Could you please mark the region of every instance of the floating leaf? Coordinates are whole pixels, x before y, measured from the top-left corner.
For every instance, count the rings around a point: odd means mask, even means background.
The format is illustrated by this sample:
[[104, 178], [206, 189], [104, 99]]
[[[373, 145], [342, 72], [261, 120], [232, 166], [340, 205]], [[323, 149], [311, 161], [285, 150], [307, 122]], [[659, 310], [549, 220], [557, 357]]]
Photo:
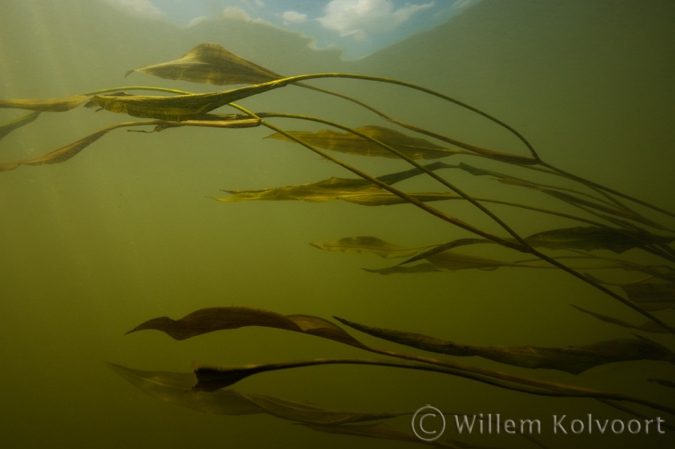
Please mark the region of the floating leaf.
[[218, 85], [247, 84], [256, 84], [278, 79], [284, 77], [244, 59], [230, 52], [218, 44], [205, 43], [196, 46], [179, 59], [128, 71], [125, 76], [133, 72], [139, 72], [160, 77], [160, 78]]
[[354, 252], [361, 253], [372, 253], [387, 259], [395, 258], [410, 257], [430, 247], [426, 246], [413, 248], [408, 248], [386, 242], [376, 237], [367, 236], [344, 238], [329, 242], [323, 243], [310, 243], [313, 247], [328, 251]]
[[572, 306], [580, 311], [591, 315], [602, 321], [609, 323], [618, 325], [626, 328], [630, 328], [639, 330], [644, 331], [658, 333], [668, 333], [669, 331], [665, 329], [658, 324], [652, 321], [648, 321], [641, 325], [634, 325], [624, 321], [611, 317], [586, 310], [577, 306]]
[[[315, 133], [302, 131], [289, 131], [288, 133], [314, 146], [324, 149], [344, 153], [375, 157], [400, 158], [396, 154], [389, 151], [377, 144], [350, 132], [342, 133], [330, 130], [323, 130]], [[411, 137], [394, 130], [378, 126], [365, 126], [354, 129], [357, 131], [392, 147], [412, 159], [436, 159], [457, 154], [459, 150], [441, 147], [423, 139]], [[281, 140], [295, 142], [283, 134], [276, 133], [267, 137]]]
[[639, 304], [643, 309], [653, 311], [668, 309], [675, 309], [675, 284], [638, 283], [640, 284], [632, 284], [622, 285], [622, 288], [631, 300]]
[[644, 338], [607, 340], [588, 345], [557, 347], [546, 347], [524, 346], [519, 347], [466, 345], [439, 339], [416, 333], [372, 327], [352, 322], [335, 316], [339, 322], [372, 336], [427, 351], [455, 356], [477, 356], [509, 365], [533, 369], [553, 369], [578, 374], [593, 367], [609, 363], [637, 360], [657, 360], [675, 363], [675, 354], [663, 346]]
[[24, 99], [0, 100], [0, 108], [6, 108], [23, 109], [46, 112], [62, 112], [70, 110], [89, 100], [89, 97], [84, 95], [76, 95], [70, 97], [46, 99]]
[[5, 138], [8, 134], [17, 129], [34, 121], [39, 115], [41, 111], [36, 111], [18, 118], [3, 125], [0, 125], [0, 139]]
[[325, 425], [343, 424], [391, 418], [411, 413], [370, 413], [352, 412], [326, 409], [304, 402], [296, 402], [268, 396], [240, 392], [232, 389], [220, 390], [208, 393], [191, 390], [197, 380], [194, 373], [178, 373], [136, 370], [109, 363], [111, 369], [142, 391], [161, 400], [206, 413], [230, 415], [241, 415], [265, 413], [283, 419], [299, 422]]

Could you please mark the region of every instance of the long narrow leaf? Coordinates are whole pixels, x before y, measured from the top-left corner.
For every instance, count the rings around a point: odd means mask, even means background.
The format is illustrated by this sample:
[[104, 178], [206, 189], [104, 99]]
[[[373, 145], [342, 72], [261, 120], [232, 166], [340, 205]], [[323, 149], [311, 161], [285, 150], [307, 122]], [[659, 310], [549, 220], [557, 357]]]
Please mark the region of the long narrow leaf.
[[553, 369], [578, 374], [589, 369], [603, 364], [636, 360], [657, 360], [675, 363], [675, 354], [663, 346], [643, 338], [607, 340], [588, 345], [560, 347], [546, 347], [524, 346], [517, 347], [499, 346], [481, 346], [457, 343], [416, 333], [372, 327], [335, 317], [341, 323], [378, 338], [427, 351], [455, 356], [476, 356], [511, 365], [534, 369]]
[[202, 412], [229, 415], [241, 415], [265, 413], [279, 418], [296, 422], [330, 425], [344, 424], [384, 419], [410, 414], [410, 412], [397, 412], [369, 413], [334, 410], [322, 408], [305, 402], [296, 402], [269, 396], [241, 392], [232, 389], [220, 390], [208, 393], [192, 390], [197, 380], [194, 373], [178, 373], [137, 370], [110, 363], [109, 367], [120, 376], [144, 392], [161, 400]]

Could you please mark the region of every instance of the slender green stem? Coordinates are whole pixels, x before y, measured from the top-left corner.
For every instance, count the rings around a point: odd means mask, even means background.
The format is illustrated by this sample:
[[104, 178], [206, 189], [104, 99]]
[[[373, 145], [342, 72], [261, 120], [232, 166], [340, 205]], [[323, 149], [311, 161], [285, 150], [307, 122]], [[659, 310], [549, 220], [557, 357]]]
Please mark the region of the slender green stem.
[[[281, 134], [314, 152], [326, 159], [377, 185], [381, 188], [390, 192], [397, 196], [435, 216], [466, 230], [507, 247], [512, 248], [525, 253], [529, 252], [527, 246], [507, 240], [481, 230], [469, 224], [450, 216], [395, 188], [338, 159], [331, 156], [325, 152], [307, 143], [287, 132], [261, 119], [261, 124]], [[254, 113], [234, 103], [230, 103], [230, 106], [234, 107], [246, 113], [255, 118], [261, 118]], [[419, 166], [424, 171], [423, 167]]]
[[505, 230], [523, 246], [527, 246], [524, 240], [507, 224], [488, 209], [473, 198], [434, 172], [429, 170], [393, 147], [358, 131], [338, 123], [314, 117], [294, 114], [270, 113], [266, 113], [265, 117], [281, 117], [298, 119], [312, 121], [329, 125], [356, 135], [364, 139], [376, 144], [399, 157], [450, 189], [472, 204], [488, 216]]
[[[412, 84], [386, 78], [370, 77], [368, 78], [361, 78], [376, 81], [380, 81], [399, 85], [421, 91], [445, 100], [476, 113], [488, 119], [513, 133], [517, 138], [523, 142], [530, 152], [535, 160], [539, 160], [537, 153], [529, 142], [519, 133], [515, 129], [498, 119], [476, 108], [452, 98], [431, 90]], [[345, 99], [361, 106], [379, 115], [383, 118], [404, 127], [408, 128], [412, 126], [394, 119], [382, 112], [360, 101], [339, 93], [305, 84], [306, 83], [295, 83], [296, 85], [324, 93]], [[474, 149], [485, 150], [455, 140], [455, 144], [462, 145], [466, 145]]]
[[601, 185], [576, 175], [574, 175], [556, 167], [542, 161], [539, 161], [541, 165], [557, 172], [568, 179], [572, 179], [583, 184], [600, 189], [638, 204], [672, 217], [675, 217], [675, 213], [670, 212], [664, 209], [658, 207], [651, 204], [615, 190]]
[[[261, 124], [275, 131], [300, 144], [323, 157], [351, 171], [359, 176], [372, 182], [433, 215], [459, 227], [507, 247], [526, 253], [531, 253], [605, 293], [658, 324], [675, 335], [675, 329], [655, 316], [591, 279], [533, 248], [518, 236], [518, 244], [490, 234], [462, 221], [443, 213], [371, 176], [329, 155], [323, 151], [307, 143], [287, 132], [261, 119]], [[252, 112], [234, 103], [229, 104], [254, 118], [261, 118]], [[344, 126], [344, 130], [351, 130]], [[417, 164], [418, 168], [424, 169]], [[364, 138], [369, 138], [363, 135]]]

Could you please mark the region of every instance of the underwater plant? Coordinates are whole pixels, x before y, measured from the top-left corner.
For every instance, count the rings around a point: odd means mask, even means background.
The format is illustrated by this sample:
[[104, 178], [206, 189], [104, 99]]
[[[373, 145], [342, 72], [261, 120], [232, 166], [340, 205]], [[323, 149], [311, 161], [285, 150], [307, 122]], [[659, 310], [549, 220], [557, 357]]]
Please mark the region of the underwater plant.
[[[247, 201], [291, 201], [326, 202], [340, 200], [366, 206], [410, 204], [443, 221], [471, 233], [476, 237], [408, 248], [371, 236], [342, 237], [330, 242], [311, 243], [318, 249], [334, 252], [371, 253], [386, 259], [406, 259], [397, 265], [368, 271], [384, 275], [452, 272], [466, 269], [493, 270], [505, 267], [560, 270], [609, 296], [642, 317], [643, 323], [635, 324], [576, 307], [599, 320], [648, 334], [675, 334], [675, 327], [667, 322], [662, 312], [675, 308], [675, 231], [639, 211], [638, 207], [672, 218], [675, 214], [557, 167], [545, 161], [522, 135], [501, 120], [462, 102], [420, 86], [382, 77], [340, 73], [321, 73], [285, 77], [239, 57], [216, 44], [201, 44], [179, 59], [129, 71], [175, 80], [218, 85], [246, 85], [232, 90], [199, 93], [149, 86], [122, 86], [62, 98], [0, 100], [0, 107], [30, 110], [29, 114], [0, 127], [0, 139], [37, 119], [42, 112], [65, 112], [82, 105], [143, 119], [118, 123], [95, 131], [77, 141], [39, 157], [0, 163], [0, 171], [14, 170], [23, 165], [45, 165], [65, 162], [111, 131], [122, 128], [151, 127], [147, 134], [181, 127], [240, 128], [265, 127], [272, 131], [271, 139], [295, 143], [352, 172], [357, 178], [331, 178], [312, 183], [255, 190], [224, 190], [229, 196], [213, 199], [225, 203]], [[351, 364], [437, 372], [527, 394], [555, 397], [592, 398], [642, 418], [642, 412], [631, 406], [675, 415], [675, 407], [634, 396], [493, 370], [448, 359], [387, 350], [362, 343], [332, 321], [312, 315], [286, 315], [249, 307], [219, 307], [198, 310], [180, 319], [161, 317], [148, 320], [128, 332], [156, 329], [179, 341], [215, 331], [260, 326], [307, 334], [345, 344], [388, 359], [355, 359], [331, 358], [242, 366], [194, 365], [192, 374], [139, 371], [112, 364], [111, 368], [140, 389], [164, 400], [209, 413], [236, 414], [266, 413], [302, 424], [318, 431], [418, 442], [414, 435], [383, 423], [369, 424], [413, 412], [365, 413], [338, 411], [272, 397], [238, 392], [228, 387], [251, 375], [316, 365]], [[560, 347], [512, 346], [483, 346], [449, 341], [407, 331], [378, 328], [335, 317], [340, 324], [379, 339], [432, 353], [460, 357], [479, 357], [514, 367], [557, 370], [575, 375], [604, 364], [642, 360], [675, 363], [675, 354], [671, 348], [639, 333], [632, 338], [602, 340], [592, 344]], [[527, 156], [477, 146], [402, 121], [347, 95], [308, 85], [304, 81], [341, 78], [394, 85], [435, 97], [466, 109], [510, 131], [528, 149]], [[354, 128], [314, 116], [251, 110], [235, 102], [291, 85], [338, 97], [371, 111], [389, 126], [369, 125]], [[443, 170], [459, 170], [501, 186], [537, 191], [553, 203], [578, 209], [583, 215], [516, 202], [471, 195], [440, 174]], [[488, 208], [490, 204], [575, 220], [579, 226], [551, 229], [524, 237]], [[335, 157], [332, 152], [402, 160], [413, 168], [375, 177]], [[466, 201], [499, 226], [506, 235], [499, 235], [455, 217], [429, 204], [438, 201]], [[439, 159], [459, 155], [528, 170], [546, 182], [531, 180], [461, 162], [455, 165], [443, 162], [419, 163], [423, 159]], [[463, 254], [454, 249], [486, 244], [499, 246], [523, 254], [519, 260], [494, 259]], [[424, 175], [441, 185], [439, 192], [408, 192], [395, 187], [398, 182]], [[315, 132], [283, 129], [274, 124], [275, 117], [320, 124], [328, 128]], [[591, 270], [622, 270], [636, 278], [619, 284], [587, 273]], [[647, 264], [620, 256], [629, 250], [638, 250], [660, 262]], [[441, 447], [466, 447], [462, 442], [445, 439], [429, 443]], [[672, 379], [649, 379], [665, 388], [674, 388]], [[227, 105], [238, 112], [223, 115], [213, 112]], [[157, 91], [165, 95], [135, 95], [133, 91]], [[546, 447], [543, 443], [523, 434], [535, 445]], [[556, 185], [561, 179], [575, 187]]]

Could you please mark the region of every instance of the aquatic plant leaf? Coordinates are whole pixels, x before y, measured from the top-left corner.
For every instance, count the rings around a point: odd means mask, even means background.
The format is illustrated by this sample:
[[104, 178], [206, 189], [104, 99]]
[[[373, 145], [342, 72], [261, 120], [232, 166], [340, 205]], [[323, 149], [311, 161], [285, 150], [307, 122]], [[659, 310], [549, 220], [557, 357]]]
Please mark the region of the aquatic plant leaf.
[[62, 112], [70, 110], [89, 100], [89, 97], [84, 95], [76, 95], [72, 97], [44, 99], [20, 99], [0, 100], [0, 108], [26, 109], [29, 110], [47, 112]]
[[193, 48], [180, 59], [127, 71], [126, 76], [133, 72], [139, 72], [160, 77], [160, 78], [218, 85], [247, 84], [258, 84], [284, 77], [233, 54], [218, 44], [210, 43], [203, 43]]
[[[550, 266], [534, 265], [529, 263], [504, 261], [461, 254], [447, 250], [440, 252], [435, 250], [439, 245], [411, 248], [402, 247], [398, 245], [392, 244], [375, 237], [355, 237], [351, 238], [345, 238], [323, 244], [310, 244], [320, 249], [331, 251], [354, 252], [372, 252], [384, 258], [407, 257], [415, 256], [404, 263], [419, 259], [416, 255], [420, 253], [431, 263], [427, 264], [419, 264], [411, 267], [397, 266], [380, 269], [365, 269], [365, 271], [382, 274], [405, 274], [447, 271], [455, 271], [465, 269], [493, 270], [503, 266], [537, 268], [551, 268]], [[462, 239], [455, 246], [480, 242], [475, 239]], [[429, 252], [428, 248], [433, 248]]]
[[285, 86], [291, 82], [273, 82], [258, 84], [221, 92], [213, 92], [198, 94], [171, 96], [147, 96], [136, 95], [132, 96], [96, 95], [91, 98], [92, 102], [102, 108], [112, 112], [127, 114], [135, 117], [150, 118], [172, 121], [179, 121], [199, 118], [211, 111], [232, 102]]
[[586, 345], [559, 347], [546, 347], [524, 346], [517, 347], [499, 346], [480, 346], [456, 343], [416, 333], [372, 327], [357, 323], [338, 317], [333, 318], [348, 326], [375, 337], [431, 352], [455, 356], [476, 356], [510, 365], [533, 369], [552, 369], [577, 374], [599, 365], [610, 363], [637, 360], [657, 360], [675, 363], [675, 354], [663, 346], [642, 337], [631, 339], [613, 339]]
[[436, 440], [430, 442], [426, 442], [421, 440], [411, 432], [406, 432], [399, 430], [384, 423], [377, 423], [350, 425], [327, 425], [307, 424], [303, 423], [302, 425], [312, 430], [336, 434], [352, 435], [357, 436], [402, 441], [424, 444], [428, 446], [458, 449], [478, 446], [468, 446], [455, 442]]
[[258, 119], [249, 119], [227, 118], [226, 117], [217, 120], [212, 118], [207, 120], [188, 120], [181, 122], [172, 122], [156, 120], [150, 121], [128, 122], [120, 123], [103, 128], [77, 141], [39, 157], [10, 162], [0, 163], [0, 172], [11, 170], [21, 165], [45, 165], [65, 162], [76, 155], [84, 149], [112, 130], [125, 127], [131, 127], [153, 125], [155, 126], [154, 132], [160, 131], [168, 128], [188, 126], [228, 128], [238, 128], [259, 126], [260, 122]]
[[34, 121], [39, 115], [41, 111], [36, 111], [18, 118], [3, 125], [0, 125], [0, 139], [5, 138], [8, 134], [17, 129]]
[[127, 123], [123, 123], [110, 126], [97, 131], [77, 141], [49, 153], [45, 155], [29, 159], [4, 163], [0, 163], [0, 172], [11, 170], [21, 165], [30, 165], [35, 166], [59, 163], [65, 162], [76, 155], [91, 144], [107, 133], [115, 129], [126, 126], [131, 126]]
[[623, 327], [628, 328], [649, 332], [660, 333], [668, 333], [670, 332], [659, 325], [659, 324], [652, 321], [648, 321], [641, 325], [634, 325], [630, 323], [611, 317], [597, 313], [589, 311], [577, 306], [571, 306], [582, 312], [589, 314], [602, 321], [609, 323], [618, 325]]
[[223, 390], [212, 393], [195, 392], [191, 390], [196, 381], [195, 373], [176, 373], [157, 371], [145, 371], [132, 369], [116, 364], [106, 363], [113, 371], [142, 391], [161, 400], [192, 409], [207, 413], [231, 415], [241, 415], [262, 413], [260, 407], [243, 397], [234, 390]]
[[220, 390], [208, 393], [191, 390], [197, 380], [194, 373], [179, 373], [135, 370], [108, 362], [107, 365], [115, 372], [145, 393], [167, 402], [207, 413], [230, 415], [241, 415], [265, 413], [283, 419], [297, 422], [323, 424], [345, 424], [390, 418], [411, 413], [401, 412], [363, 413], [326, 409], [304, 402], [297, 402], [269, 396], [240, 392], [232, 389]]
[[408, 248], [386, 242], [376, 237], [368, 236], [361, 236], [355, 237], [342, 238], [334, 241], [323, 243], [311, 243], [309, 244], [321, 250], [332, 251], [366, 253], [372, 253], [386, 259], [409, 257], [433, 246], [427, 246], [412, 248]]
[[[291, 131], [287, 133], [312, 145], [326, 150], [372, 157], [382, 157], [399, 159], [400, 157], [377, 144], [350, 132], [343, 133], [331, 130], [323, 130], [315, 133], [302, 131]], [[354, 129], [357, 131], [392, 147], [412, 159], [437, 159], [457, 154], [459, 150], [441, 147], [423, 139], [411, 137], [397, 131], [388, 128], [377, 126], [365, 126]], [[279, 133], [276, 133], [266, 137], [275, 139], [294, 142], [291, 138]]]
[[631, 300], [639, 304], [644, 310], [655, 311], [667, 309], [675, 309], [675, 284], [638, 283], [640, 284], [627, 284], [621, 286]]
[[[276, 201], [299, 200], [311, 202], [327, 202], [337, 200], [341, 200], [353, 202], [367, 201], [371, 198], [369, 205], [375, 205], [376, 200], [372, 200], [373, 195], [381, 199], [380, 204], [400, 204], [406, 201], [394, 195], [384, 191], [379, 187], [364, 179], [358, 178], [332, 178], [309, 184], [298, 185], [256, 190], [223, 190], [233, 196], [213, 199], [220, 202], [234, 202], [262, 200], [267, 201]], [[389, 185], [399, 182], [424, 173], [421, 169], [412, 169], [380, 176], [376, 178]], [[431, 171], [445, 168], [448, 166], [440, 162], [425, 165], [426, 169]], [[396, 203], [390, 200], [396, 198]]]
[[370, 192], [376, 193], [381, 191], [381, 189], [371, 184], [354, 183], [350, 185], [344, 182], [350, 180], [342, 178], [330, 178], [316, 183], [290, 186], [258, 190], [222, 190], [232, 195], [228, 197], [211, 198], [217, 201], [222, 202], [265, 201], [292, 201], [299, 200], [309, 202], [328, 202], [360, 195], [367, 194]]
[[371, 269], [363, 268], [364, 271], [385, 275], [396, 274], [414, 274], [423, 273], [438, 272], [442, 272], [447, 271], [431, 263], [423, 263], [412, 266], [403, 266], [399, 265], [377, 269]]
[[[366, 192], [338, 198], [340, 200], [365, 206], [384, 206], [404, 204], [409, 204], [408, 201], [387, 191], [381, 190], [377, 192]], [[420, 193], [407, 193], [408, 196], [422, 202], [428, 202], [464, 199], [457, 194], [445, 192], [422, 192]]]
[[545, 268], [551, 268], [550, 266], [532, 265], [528, 263], [504, 261], [461, 254], [447, 250], [440, 253], [434, 254], [425, 258], [435, 265], [447, 271], [455, 271], [465, 269], [478, 269], [488, 271], [507, 266], [512, 267]]
[[555, 249], [580, 249], [588, 251], [599, 249], [606, 249], [619, 254], [633, 248], [643, 247], [650, 244], [667, 244], [672, 242], [675, 238], [655, 235], [651, 233], [594, 226], [579, 226], [581, 227], [563, 228], [537, 233], [525, 238], [526, 242], [533, 246]]
[[[457, 375], [457, 370], [450, 368], [425, 364], [393, 362], [368, 359], [353, 359], [340, 358], [336, 359], [317, 359], [278, 363], [244, 365], [240, 366], [216, 366], [193, 364], [192, 367], [198, 380], [197, 384], [192, 388], [196, 391], [213, 391], [230, 386], [250, 376], [271, 371], [291, 369], [314, 366], [339, 364], [362, 365], [385, 367], [391, 367], [424, 371], [434, 372], [452, 375]], [[374, 352], [378, 352], [365, 346], [362, 348]]]
[[[309, 202], [327, 202], [339, 200], [366, 206], [384, 206], [408, 204], [408, 201], [398, 196], [380, 189], [374, 186], [368, 186], [348, 188], [335, 187], [330, 189], [326, 189], [334, 179], [339, 183], [339, 178], [333, 178], [321, 182], [321, 185], [305, 185], [291, 186], [261, 190], [222, 190], [233, 195], [229, 197], [212, 197], [215, 201], [224, 202], [263, 201], [288, 201], [297, 200]], [[462, 199], [459, 195], [448, 193], [409, 193], [408, 196], [423, 202]]]
[[119, 125], [113, 125], [102, 129], [66, 146], [39, 157], [23, 161], [20, 165], [42, 165], [60, 163], [68, 160], [109, 132], [120, 127]]
[[258, 326], [282, 329], [318, 336], [342, 343], [361, 348], [365, 347], [338, 326], [322, 318], [306, 315], [283, 315], [261, 309], [246, 307], [212, 307], [198, 310], [178, 320], [174, 320], [167, 317], [161, 317], [149, 320], [126, 333], [127, 334], [143, 330], [159, 330], [177, 340], [182, 340], [214, 331], [251, 326]]
[[648, 381], [651, 382], [656, 383], [660, 385], [672, 388], [675, 388], [675, 381], [660, 379], [649, 378]]

